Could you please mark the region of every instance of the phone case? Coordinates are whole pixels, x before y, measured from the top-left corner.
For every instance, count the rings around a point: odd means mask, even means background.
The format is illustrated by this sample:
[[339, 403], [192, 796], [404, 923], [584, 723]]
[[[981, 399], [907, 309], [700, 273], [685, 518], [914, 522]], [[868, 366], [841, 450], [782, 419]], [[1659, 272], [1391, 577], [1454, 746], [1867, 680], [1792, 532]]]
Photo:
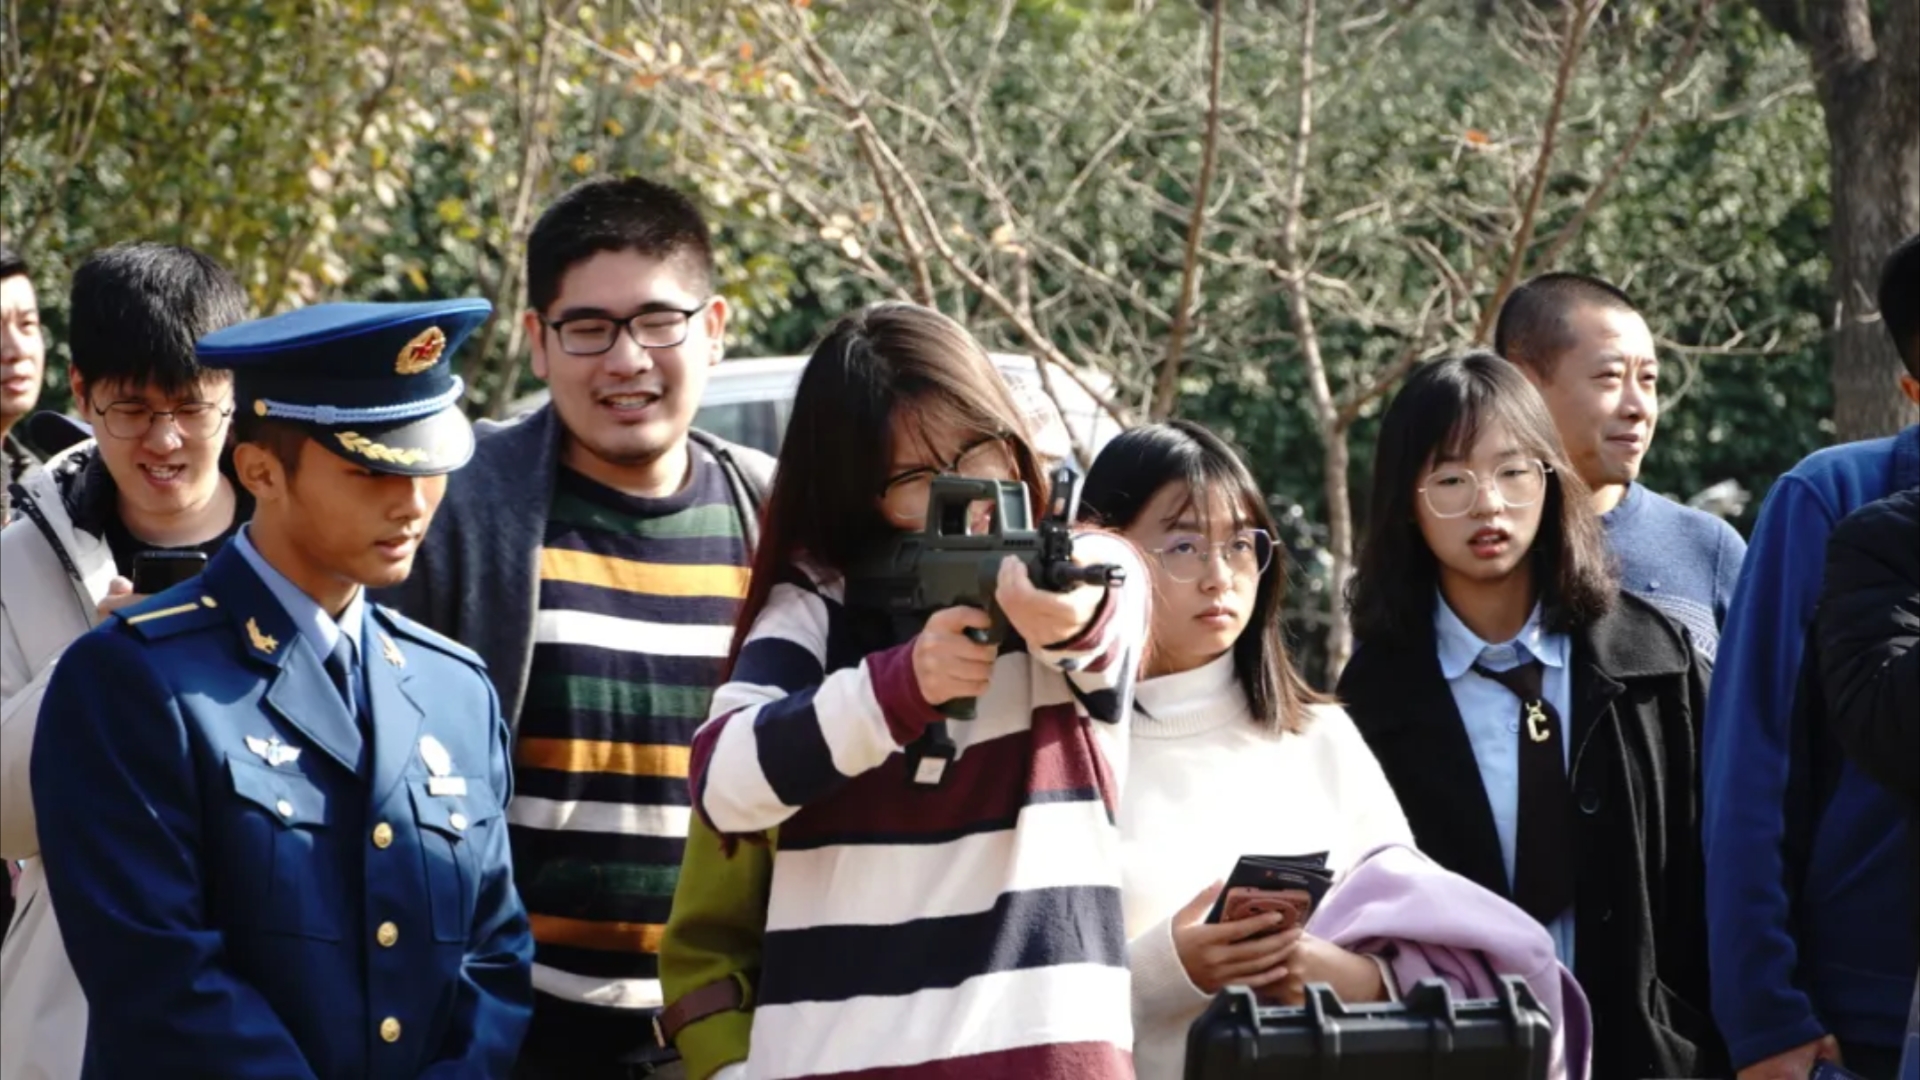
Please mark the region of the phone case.
[[1292, 905], [1298, 909], [1298, 923], [1304, 924], [1331, 886], [1333, 875], [1325, 866], [1327, 854], [1322, 852], [1296, 856], [1242, 856], [1229, 876], [1226, 887], [1210, 912], [1207, 921], [1213, 923], [1232, 920], [1225, 911], [1230, 898], [1242, 897], [1234, 902], [1243, 905], [1248, 902], [1245, 898], [1261, 893], [1271, 896], [1292, 893]]
[[1233, 922], [1245, 918], [1277, 912], [1286, 917], [1269, 933], [1280, 933], [1305, 924], [1315, 902], [1312, 895], [1307, 889], [1270, 889], [1255, 887], [1242, 887], [1228, 890], [1224, 897], [1221, 922]]

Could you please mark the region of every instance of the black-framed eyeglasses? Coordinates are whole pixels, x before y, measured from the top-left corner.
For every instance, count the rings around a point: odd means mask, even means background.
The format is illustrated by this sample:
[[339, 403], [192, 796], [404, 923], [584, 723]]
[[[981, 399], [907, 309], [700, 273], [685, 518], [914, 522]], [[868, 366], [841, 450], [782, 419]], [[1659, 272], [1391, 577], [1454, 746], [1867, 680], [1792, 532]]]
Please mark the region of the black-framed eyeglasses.
[[1003, 432], [983, 436], [965, 444], [950, 463], [912, 468], [888, 477], [882, 491], [882, 500], [888, 515], [896, 521], [909, 522], [923, 518], [926, 512], [931, 482], [938, 475], [958, 475], [976, 479], [993, 479], [1012, 472], [1015, 467], [1014, 456], [1008, 444], [1010, 433]]
[[1272, 536], [1264, 529], [1248, 529], [1239, 531], [1225, 540], [1211, 542], [1196, 534], [1177, 534], [1167, 537], [1161, 547], [1152, 551], [1169, 577], [1176, 582], [1189, 583], [1201, 579], [1216, 561], [1223, 561], [1233, 575], [1250, 579], [1261, 576], [1271, 563], [1274, 547]]
[[1438, 518], [1462, 517], [1471, 511], [1480, 494], [1490, 483], [1506, 507], [1527, 508], [1539, 501], [1545, 491], [1547, 474], [1553, 469], [1541, 459], [1515, 459], [1498, 465], [1490, 477], [1483, 479], [1471, 469], [1455, 466], [1443, 466], [1434, 470], [1419, 489], [1430, 511]]
[[563, 352], [578, 356], [596, 356], [608, 352], [616, 342], [622, 327], [638, 347], [656, 351], [682, 345], [689, 337], [693, 318], [712, 304], [714, 299], [710, 297], [689, 310], [652, 304], [636, 314], [622, 318], [599, 315], [585, 315], [553, 320], [537, 315], [542, 324], [555, 332]]
[[190, 402], [169, 410], [154, 410], [143, 402], [131, 400], [114, 401], [104, 406], [95, 405], [89, 398], [88, 407], [101, 417], [108, 435], [121, 440], [138, 440], [147, 437], [157, 419], [167, 418], [185, 440], [202, 441], [216, 437], [234, 410], [231, 404], [221, 405], [208, 402]]

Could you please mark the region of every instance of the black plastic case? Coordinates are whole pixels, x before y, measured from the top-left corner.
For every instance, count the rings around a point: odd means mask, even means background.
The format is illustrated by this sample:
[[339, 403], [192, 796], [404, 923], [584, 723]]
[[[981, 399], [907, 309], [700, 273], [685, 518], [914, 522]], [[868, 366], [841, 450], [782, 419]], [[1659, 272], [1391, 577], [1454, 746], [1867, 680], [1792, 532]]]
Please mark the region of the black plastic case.
[[1261, 1006], [1247, 988], [1230, 988], [1218, 995], [1188, 1032], [1185, 1080], [1498, 1080], [1546, 1080], [1550, 1062], [1551, 1024], [1546, 1012], [1519, 976], [1504, 976], [1497, 1000], [1454, 1000], [1443, 981], [1423, 980], [1399, 1002], [1346, 1006], [1326, 983], [1309, 984], [1303, 1007]]

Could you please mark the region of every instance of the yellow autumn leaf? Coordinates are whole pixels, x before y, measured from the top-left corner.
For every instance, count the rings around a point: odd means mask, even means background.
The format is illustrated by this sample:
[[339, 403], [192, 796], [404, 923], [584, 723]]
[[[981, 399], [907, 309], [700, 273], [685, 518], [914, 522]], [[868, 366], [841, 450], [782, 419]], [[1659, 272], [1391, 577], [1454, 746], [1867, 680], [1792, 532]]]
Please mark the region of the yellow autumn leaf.
[[436, 205], [435, 212], [439, 220], [449, 225], [459, 222], [465, 215], [464, 205], [456, 198], [449, 197], [442, 200]]
[[569, 164], [571, 169], [577, 174], [585, 174], [592, 170], [594, 164], [592, 156], [584, 151], [573, 156]]
[[617, 138], [624, 134], [624, 125], [620, 123], [617, 119], [609, 117], [605, 122], [604, 129], [608, 136]]

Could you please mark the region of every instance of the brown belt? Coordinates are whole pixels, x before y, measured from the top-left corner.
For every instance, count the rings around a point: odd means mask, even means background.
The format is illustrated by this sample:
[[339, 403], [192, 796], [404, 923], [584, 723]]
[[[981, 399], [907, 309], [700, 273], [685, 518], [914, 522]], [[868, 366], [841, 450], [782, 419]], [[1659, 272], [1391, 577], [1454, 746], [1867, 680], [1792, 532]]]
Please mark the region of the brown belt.
[[673, 1039], [689, 1025], [720, 1013], [748, 1008], [746, 975], [733, 975], [701, 986], [687, 993], [655, 1015], [653, 1025], [657, 1043], [664, 1048], [671, 1047]]

